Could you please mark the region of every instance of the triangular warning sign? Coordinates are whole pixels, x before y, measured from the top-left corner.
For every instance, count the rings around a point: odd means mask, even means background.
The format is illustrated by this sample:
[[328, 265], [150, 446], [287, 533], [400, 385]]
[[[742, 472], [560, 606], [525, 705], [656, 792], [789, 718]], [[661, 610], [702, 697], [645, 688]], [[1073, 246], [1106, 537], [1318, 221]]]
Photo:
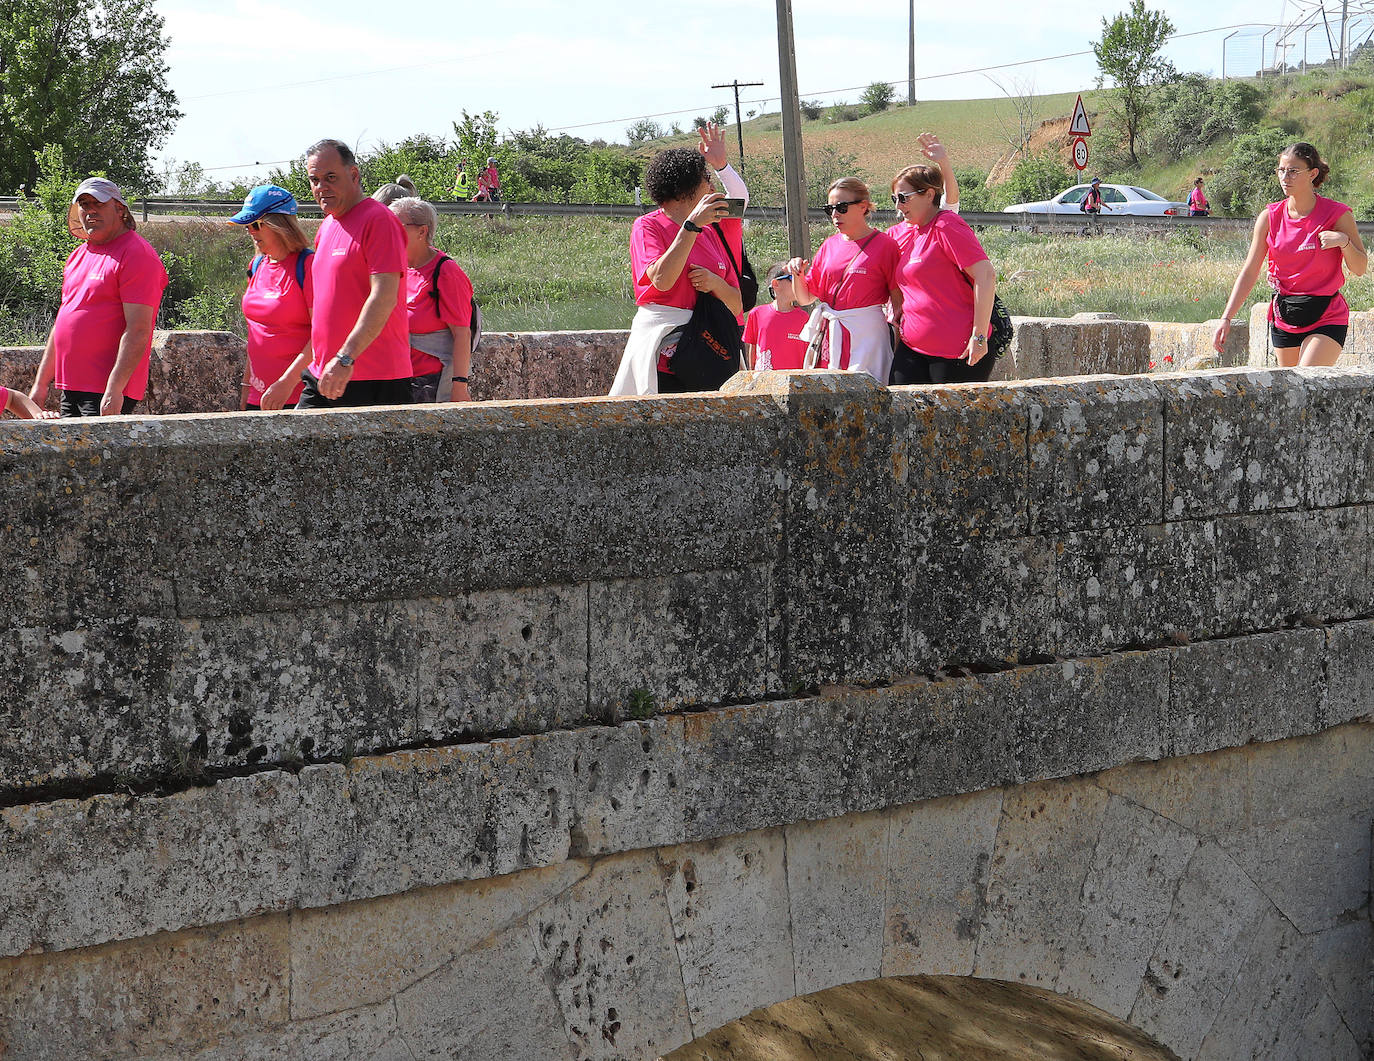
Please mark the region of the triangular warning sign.
[[1091, 132], [1084, 104], [1080, 93], [1077, 98], [1073, 111], [1069, 131], [1070, 136], [1090, 136]]

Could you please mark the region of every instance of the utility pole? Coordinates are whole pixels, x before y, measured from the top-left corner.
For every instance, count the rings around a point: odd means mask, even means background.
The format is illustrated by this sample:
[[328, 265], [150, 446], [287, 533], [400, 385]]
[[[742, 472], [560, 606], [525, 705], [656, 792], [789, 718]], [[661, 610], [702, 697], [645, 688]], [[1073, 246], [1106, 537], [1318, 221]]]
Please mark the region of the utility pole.
[[739, 88], [744, 87], [761, 87], [764, 82], [740, 83], [737, 79], [730, 83], [712, 85], [712, 89], [733, 88], [734, 92], [735, 110], [739, 155], [742, 173], [744, 166], [744, 152], [743, 148]]
[[909, 0], [909, 73], [908, 106], [914, 106], [916, 102], [915, 89], [915, 47], [914, 14], [915, 7], [914, 0]]
[[792, 257], [807, 257], [810, 251], [801, 134], [801, 124], [797, 83], [791, 0], [776, 0], [784, 164], [784, 178], [789, 250]]

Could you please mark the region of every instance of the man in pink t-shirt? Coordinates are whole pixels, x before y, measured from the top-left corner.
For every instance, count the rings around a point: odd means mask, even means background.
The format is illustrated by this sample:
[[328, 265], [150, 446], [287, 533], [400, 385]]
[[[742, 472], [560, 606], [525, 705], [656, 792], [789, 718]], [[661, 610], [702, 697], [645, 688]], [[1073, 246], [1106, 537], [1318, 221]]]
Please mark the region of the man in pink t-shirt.
[[59, 389], [62, 417], [127, 414], [145, 397], [154, 324], [168, 275], [155, 250], [135, 230], [135, 222], [118, 186], [103, 178], [89, 178], [76, 188], [68, 216], [68, 228], [81, 242], [65, 263], [61, 305], [46, 344], [29, 398], [41, 408], [54, 381]]
[[410, 403], [412, 374], [408, 330], [402, 278], [407, 269], [405, 236], [401, 224], [387, 207], [364, 194], [353, 152], [339, 140], [322, 140], [307, 150], [306, 170], [313, 196], [327, 215], [317, 234], [312, 269], [314, 303], [311, 327], [312, 363], [304, 374], [305, 384], [297, 409]]

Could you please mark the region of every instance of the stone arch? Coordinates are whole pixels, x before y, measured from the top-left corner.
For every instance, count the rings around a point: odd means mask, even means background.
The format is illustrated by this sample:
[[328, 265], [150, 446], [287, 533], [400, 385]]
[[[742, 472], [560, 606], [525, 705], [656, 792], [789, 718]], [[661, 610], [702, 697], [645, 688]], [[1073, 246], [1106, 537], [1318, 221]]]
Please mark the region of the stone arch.
[[957, 976], [899, 976], [856, 982], [797, 997], [755, 1011], [695, 1039], [663, 1057], [662, 1061], [881, 1061], [895, 1057], [955, 1057], [971, 1061], [1178, 1061], [1177, 1055], [1140, 1030], [1095, 1007], [1045, 989], [1018, 983]]

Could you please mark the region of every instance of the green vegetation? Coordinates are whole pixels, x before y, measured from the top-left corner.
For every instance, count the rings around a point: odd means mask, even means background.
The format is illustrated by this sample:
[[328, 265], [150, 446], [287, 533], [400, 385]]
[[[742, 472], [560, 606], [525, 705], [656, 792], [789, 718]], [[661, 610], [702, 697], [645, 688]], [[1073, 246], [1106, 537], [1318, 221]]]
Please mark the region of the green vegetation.
[[870, 113], [877, 113], [887, 110], [895, 98], [895, 89], [892, 83], [878, 81], [870, 84], [861, 95], [861, 101]]
[[1138, 165], [1137, 142], [1143, 135], [1155, 92], [1177, 75], [1174, 67], [1162, 54], [1163, 47], [1175, 28], [1164, 12], [1145, 9], [1144, 0], [1132, 0], [1130, 11], [1118, 13], [1112, 20], [1102, 18], [1102, 38], [1092, 45], [1099, 67], [1098, 85], [1109, 79], [1116, 87], [1108, 98], [1110, 109], [1124, 131], [1130, 162]]

